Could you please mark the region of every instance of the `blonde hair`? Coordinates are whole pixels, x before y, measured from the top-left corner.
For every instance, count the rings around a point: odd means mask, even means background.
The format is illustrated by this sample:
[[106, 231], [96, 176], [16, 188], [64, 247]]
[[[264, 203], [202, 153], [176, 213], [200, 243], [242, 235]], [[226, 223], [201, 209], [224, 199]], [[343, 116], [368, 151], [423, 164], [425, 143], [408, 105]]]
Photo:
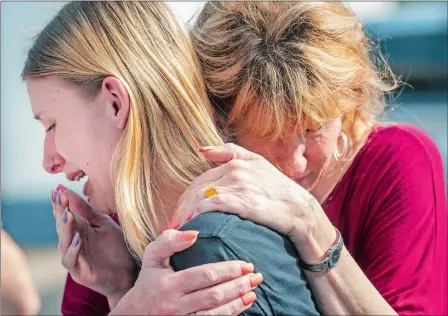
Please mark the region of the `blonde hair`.
[[105, 77], [114, 76], [126, 86], [130, 97], [130, 112], [126, 127], [119, 143], [111, 166], [116, 177], [115, 196], [118, 214], [128, 246], [137, 258], [142, 259], [145, 247], [156, 236], [162, 232], [158, 220], [162, 215], [154, 209], [159, 198], [154, 179], [165, 179], [166, 183], [176, 184], [179, 190], [185, 189], [193, 179], [213, 166], [200, 155], [197, 149], [201, 146], [222, 144], [221, 138], [214, 124], [212, 109], [208, 101], [195, 52], [188, 32], [177, 20], [165, 4], [156, 2], [82, 2], [67, 3], [38, 36], [29, 52], [22, 75], [23, 78], [53, 76], [75, 84], [93, 97], [98, 93]]
[[[351, 141], [356, 143], [363, 137], [360, 126], [371, 128], [375, 125], [375, 115], [383, 111], [385, 103], [385, 94], [394, 90], [399, 83], [385, 62], [382, 68], [375, 66], [370, 43], [354, 13], [341, 3], [321, 2], [262, 2], [208, 2], [199, 15], [192, 31], [194, 45], [199, 57], [207, 90], [218, 113], [225, 117], [224, 127], [233, 130], [235, 134], [249, 134], [259, 138], [276, 139], [294, 136], [302, 132], [304, 121], [311, 120], [316, 128], [338, 116], [343, 115], [343, 129]], [[378, 61], [384, 61], [381, 55], [377, 55]]]

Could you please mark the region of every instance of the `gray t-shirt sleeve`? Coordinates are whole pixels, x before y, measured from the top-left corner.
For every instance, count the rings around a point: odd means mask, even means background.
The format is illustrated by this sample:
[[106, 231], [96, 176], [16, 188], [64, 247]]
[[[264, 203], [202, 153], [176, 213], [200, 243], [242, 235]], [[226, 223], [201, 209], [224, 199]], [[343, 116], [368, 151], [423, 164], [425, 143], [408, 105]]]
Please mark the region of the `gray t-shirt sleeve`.
[[172, 256], [171, 261], [173, 268], [177, 271], [204, 264], [230, 260], [242, 260], [254, 264], [256, 272], [262, 272], [265, 281], [255, 289], [257, 299], [250, 309], [243, 315], [319, 315], [313, 300], [302, 270], [298, 264], [298, 255], [291, 241], [286, 237], [265, 227], [231, 214], [227, 214], [219, 212], [211, 212], [197, 216], [182, 226], [179, 230], [196, 230], [200, 231], [198, 239], [193, 246]]

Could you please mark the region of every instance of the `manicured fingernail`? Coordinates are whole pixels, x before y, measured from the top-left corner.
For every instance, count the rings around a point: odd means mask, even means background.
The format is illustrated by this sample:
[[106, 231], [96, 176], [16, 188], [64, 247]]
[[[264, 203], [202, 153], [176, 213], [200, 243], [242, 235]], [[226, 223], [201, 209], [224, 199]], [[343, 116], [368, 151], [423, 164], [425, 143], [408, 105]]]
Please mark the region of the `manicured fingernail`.
[[199, 231], [185, 231], [181, 233], [180, 238], [181, 241], [189, 241], [193, 240], [198, 237]]
[[59, 184], [56, 188], [55, 190], [57, 191], [61, 191], [62, 192], [67, 189], [66, 187], [61, 184]]
[[246, 263], [241, 266], [241, 268], [242, 274], [245, 275], [254, 271], [254, 265], [251, 263]]
[[193, 212], [191, 212], [187, 214], [185, 220], [186, 221], [190, 220], [192, 218], [193, 214]]
[[72, 244], [71, 242], [72, 247], [76, 247], [78, 245], [79, 241], [79, 232], [76, 232], [72, 240]]
[[257, 298], [255, 293], [252, 291], [245, 294], [245, 295], [241, 297], [242, 303], [246, 306], [252, 304], [256, 299]]
[[65, 208], [63, 213], [62, 216], [62, 221], [65, 225], [67, 222], [67, 208]]
[[257, 286], [263, 282], [263, 275], [261, 273], [257, 273], [250, 277], [250, 282], [252, 287], [253, 287]]
[[57, 190], [56, 193], [56, 203], [59, 205], [61, 205], [61, 193], [63, 193], [59, 190]]
[[215, 146], [205, 146], [207, 147], [203, 147], [199, 149], [199, 152], [204, 153], [202, 152], [207, 152], [216, 148]]

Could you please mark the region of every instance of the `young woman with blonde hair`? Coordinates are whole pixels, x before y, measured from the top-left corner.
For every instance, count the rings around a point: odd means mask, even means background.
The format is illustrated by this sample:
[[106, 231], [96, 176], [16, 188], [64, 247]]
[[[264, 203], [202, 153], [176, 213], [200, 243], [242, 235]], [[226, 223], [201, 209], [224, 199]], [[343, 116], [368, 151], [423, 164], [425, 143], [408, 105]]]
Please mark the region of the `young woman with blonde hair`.
[[[244, 312], [263, 314], [318, 314], [316, 310], [301, 269], [297, 264], [298, 256], [290, 239], [267, 228], [225, 213], [212, 213], [190, 220], [188, 231], [162, 230], [173, 216], [176, 203], [193, 179], [216, 165], [207, 161], [197, 149], [202, 146], [223, 144], [213, 120], [213, 112], [208, 100], [191, 40], [188, 33], [163, 3], [147, 2], [70, 2], [64, 6], [38, 36], [29, 51], [22, 75], [27, 84], [34, 116], [45, 127], [44, 156], [43, 164], [46, 171], [53, 174], [63, 173], [70, 182], [88, 176], [83, 192], [89, 198], [90, 206], [70, 190], [59, 187], [52, 195], [63, 264], [71, 274], [66, 286], [76, 286], [73, 280], [105, 296], [114, 314], [184, 314], [200, 312], [207, 314], [232, 314]], [[91, 306], [102, 302], [83, 302], [82, 298], [98, 299], [89, 292], [63, 307], [63, 314], [99, 314], [109, 310]], [[116, 210], [129, 250], [142, 267], [135, 285], [134, 265], [118, 227], [108, 215]], [[96, 213], [94, 209], [107, 214]]]

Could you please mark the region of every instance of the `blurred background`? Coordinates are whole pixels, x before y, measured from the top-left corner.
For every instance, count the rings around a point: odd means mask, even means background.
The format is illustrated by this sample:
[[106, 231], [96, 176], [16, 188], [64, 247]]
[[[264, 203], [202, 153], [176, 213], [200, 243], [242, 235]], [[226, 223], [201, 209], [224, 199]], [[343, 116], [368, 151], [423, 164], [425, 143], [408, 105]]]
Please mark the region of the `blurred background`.
[[[57, 252], [57, 237], [49, 199], [50, 190], [61, 183], [80, 193], [84, 182], [68, 184], [63, 175], [51, 176], [45, 173], [41, 166], [44, 133], [40, 124], [33, 120], [25, 85], [21, 82], [20, 75], [28, 48], [32, 44], [32, 39], [64, 3], [60, 2], [2, 2], [1, 7], [1, 216], [3, 227], [24, 250], [29, 260], [33, 277], [42, 300], [41, 315], [60, 315], [60, 304], [65, 277]], [[443, 156], [446, 176], [447, 172], [447, 101], [448, 74], [447, 7], [447, 2], [352, 2], [345, 4], [354, 10], [365, 24], [366, 30], [374, 40], [379, 41], [380, 47], [396, 74], [400, 75], [409, 85], [395, 95], [394, 103], [390, 105], [383, 119], [405, 122], [416, 125], [428, 132], [437, 143]], [[198, 2], [174, 2], [169, 4], [183, 21], [189, 21], [204, 3]]]

